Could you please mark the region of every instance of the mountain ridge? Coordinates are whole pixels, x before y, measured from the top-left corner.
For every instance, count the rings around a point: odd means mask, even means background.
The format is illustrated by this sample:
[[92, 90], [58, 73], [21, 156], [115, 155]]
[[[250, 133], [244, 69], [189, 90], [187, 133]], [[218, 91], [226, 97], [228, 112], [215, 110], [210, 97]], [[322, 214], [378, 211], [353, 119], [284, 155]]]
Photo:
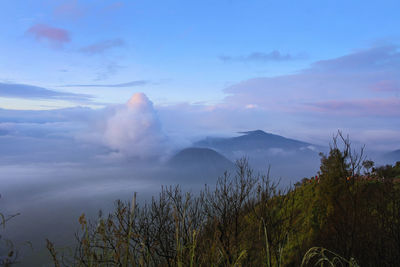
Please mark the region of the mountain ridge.
[[288, 138], [278, 135], [270, 133], [265, 132], [261, 130], [256, 130], [252, 131], [238, 132], [244, 134], [236, 137], [225, 138], [217, 137], [207, 137], [201, 140], [194, 143], [194, 146], [199, 147], [206, 147], [213, 148], [219, 150], [225, 151], [240, 150], [247, 150], [268, 149], [272, 148], [293, 149], [299, 149], [303, 147], [316, 146], [309, 143], [293, 139]]

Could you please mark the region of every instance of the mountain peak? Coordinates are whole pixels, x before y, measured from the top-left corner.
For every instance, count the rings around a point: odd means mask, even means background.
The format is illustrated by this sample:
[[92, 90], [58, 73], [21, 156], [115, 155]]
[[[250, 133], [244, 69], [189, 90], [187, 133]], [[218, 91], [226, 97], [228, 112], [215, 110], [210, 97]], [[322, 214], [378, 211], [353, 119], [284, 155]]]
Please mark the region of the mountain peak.
[[252, 131], [248, 131], [240, 132], [238, 133], [249, 135], [267, 135], [269, 134], [261, 130], [254, 130]]
[[273, 148], [278, 148], [286, 150], [296, 150], [311, 144], [297, 140], [286, 138], [282, 136], [270, 133], [265, 132], [261, 130], [254, 130], [250, 131], [240, 132], [242, 135], [236, 137], [226, 138], [208, 138], [195, 143], [195, 146], [202, 147], [206, 147], [215, 149], [220, 152], [225, 151], [243, 151], [266, 150]]

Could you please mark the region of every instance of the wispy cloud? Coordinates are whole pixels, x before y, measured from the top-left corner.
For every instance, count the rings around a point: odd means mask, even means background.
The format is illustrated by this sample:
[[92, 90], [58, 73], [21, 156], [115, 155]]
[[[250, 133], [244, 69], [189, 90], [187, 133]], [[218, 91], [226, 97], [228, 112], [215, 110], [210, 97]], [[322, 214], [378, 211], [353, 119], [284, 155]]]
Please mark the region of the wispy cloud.
[[287, 61], [296, 59], [297, 58], [293, 56], [290, 54], [282, 54], [279, 50], [274, 50], [268, 53], [260, 52], [254, 52], [244, 56], [227, 56], [225, 55], [219, 56], [219, 59], [224, 62], [260, 62], [281, 61]]
[[400, 116], [400, 99], [395, 98], [391, 98], [375, 99], [366, 99], [344, 100], [335, 100], [323, 101], [312, 103], [307, 104], [306, 107], [310, 108], [310, 110], [320, 112], [332, 114], [344, 115], [349, 116], [374, 116], [378, 115], [385, 116]]
[[122, 66], [118, 63], [114, 61], [111, 61], [109, 62], [100, 68], [102, 69], [97, 72], [97, 73], [96, 81], [99, 81], [107, 79], [111, 76], [116, 74], [120, 69], [124, 68], [124, 66]]
[[63, 85], [59, 87], [127, 87], [142, 86], [146, 85], [150, 83], [150, 81], [144, 80], [136, 80], [138, 81], [133, 81], [124, 83], [112, 84], [73, 84]]
[[64, 1], [59, 5], [55, 7], [54, 11], [54, 15], [57, 17], [62, 17], [76, 19], [83, 17], [85, 13], [85, 9], [80, 5], [79, 6], [78, 0], [67, 0], [65, 1]]
[[100, 54], [104, 53], [107, 50], [109, 50], [116, 47], [120, 47], [124, 45], [125, 44], [123, 40], [118, 38], [116, 39], [106, 40], [99, 42], [93, 44], [88, 46], [82, 47], [79, 51], [81, 52], [89, 55]]
[[70, 42], [70, 35], [68, 31], [64, 29], [60, 28], [53, 27], [45, 24], [35, 24], [27, 30], [27, 33], [34, 36], [36, 40], [41, 41], [41, 40], [45, 40], [56, 46], [61, 46], [66, 43]]
[[91, 102], [92, 96], [85, 94], [80, 94], [65, 92], [61, 92], [48, 89], [41, 87], [30, 85], [22, 84], [4, 83], [0, 83], [0, 97], [14, 98], [31, 99], [46, 99], [61, 100], [65, 100], [77, 102]]

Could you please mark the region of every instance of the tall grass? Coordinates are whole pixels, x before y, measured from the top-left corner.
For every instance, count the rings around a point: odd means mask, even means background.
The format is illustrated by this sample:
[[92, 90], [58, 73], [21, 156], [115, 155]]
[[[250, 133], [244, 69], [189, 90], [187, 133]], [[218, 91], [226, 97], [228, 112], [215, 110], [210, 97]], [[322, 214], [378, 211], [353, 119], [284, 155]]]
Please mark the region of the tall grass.
[[310, 265], [323, 267], [326, 266], [331, 267], [342, 266], [355, 267], [359, 267], [359, 266], [354, 258], [351, 258], [348, 260], [334, 252], [324, 248], [320, 247], [312, 247], [307, 251], [302, 260], [301, 267], [306, 266], [310, 266]]

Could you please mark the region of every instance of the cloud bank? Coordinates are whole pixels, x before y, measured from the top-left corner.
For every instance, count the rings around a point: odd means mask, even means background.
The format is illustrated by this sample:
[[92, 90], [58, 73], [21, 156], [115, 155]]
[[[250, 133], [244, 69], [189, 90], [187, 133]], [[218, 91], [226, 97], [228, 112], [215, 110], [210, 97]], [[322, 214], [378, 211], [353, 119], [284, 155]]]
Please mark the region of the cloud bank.
[[41, 87], [30, 85], [22, 84], [4, 83], [0, 83], [0, 97], [16, 98], [29, 99], [46, 99], [61, 100], [65, 100], [77, 102], [91, 102], [92, 96], [85, 94], [80, 94], [65, 92], [61, 92], [48, 89]]
[[172, 148], [171, 141], [162, 130], [161, 123], [151, 101], [142, 93], [135, 93], [126, 104], [109, 106], [101, 109], [94, 109], [81, 107], [52, 110], [29, 111], [0, 109], [0, 146], [2, 150], [0, 154], [0, 163], [5, 162], [68, 162], [93, 163], [100, 159], [108, 162], [137, 159], [142, 160], [161, 160], [166, 157]]
[[400, 88], [400, 53], [397, 46], [386, 46], [384, 47], [374, 47], [337, 58], [315, 62], [310, 68], [302, 70], [296, 74], [271, 77], [263, 77], [246, 80], [225, 89], [228, 96], [224, 99], [224, 103], [231, 106], [245, 106], [252, 105], [268, 110], [280, 111], [286, 113], [323, 113], [329, 115], [338, 114], [350, 116], [368, 116], [372, 115], [383, 116], [398, 116], [400, 110], [398, 93]]
[[150, 81], [144, 80], [136, 80], [138, 81], [133, 81], [124, 83], [112, 84], [71, 84], [60, 86], [63, 87], [126, 87], [141, 86], [146, 85], [150, 83]]

